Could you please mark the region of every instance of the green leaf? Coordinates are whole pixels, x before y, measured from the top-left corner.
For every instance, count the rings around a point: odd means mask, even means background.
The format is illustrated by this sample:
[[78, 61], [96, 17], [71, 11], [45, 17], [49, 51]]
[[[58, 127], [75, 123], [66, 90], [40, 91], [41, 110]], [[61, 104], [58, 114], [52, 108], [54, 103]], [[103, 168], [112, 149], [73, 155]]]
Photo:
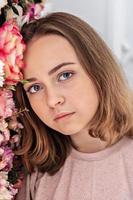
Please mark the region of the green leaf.
[[24, 84], [29, 83], [29, 81], [25, 79], [24, 79], [20, 81], [23, 85]]
[[16, 89], [14, 85], [7, 85], [6, 88], [10, 90], [15, 91]]

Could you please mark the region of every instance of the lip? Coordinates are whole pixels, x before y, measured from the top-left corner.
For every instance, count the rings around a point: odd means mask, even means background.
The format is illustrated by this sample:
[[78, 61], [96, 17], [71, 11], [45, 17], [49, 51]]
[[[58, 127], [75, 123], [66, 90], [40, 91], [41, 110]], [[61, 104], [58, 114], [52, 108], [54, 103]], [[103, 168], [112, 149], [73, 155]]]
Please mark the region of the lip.
[[75, 113], [73, 112], [69, 113], [63, 112], [65, 113], [60, 113], [55, 116], [54, 121], [56, 121], [56, 120], [64, 118], [73, 114]]

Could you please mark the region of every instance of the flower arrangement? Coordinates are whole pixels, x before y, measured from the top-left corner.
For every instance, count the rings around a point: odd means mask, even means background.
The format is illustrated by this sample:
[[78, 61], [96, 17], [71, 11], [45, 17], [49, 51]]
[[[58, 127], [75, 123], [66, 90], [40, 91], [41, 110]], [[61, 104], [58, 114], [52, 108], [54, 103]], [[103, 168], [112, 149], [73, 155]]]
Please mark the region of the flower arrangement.
[[18, 157], [14, 154], [14, 150], [18, 147], [20, 142], [22, 125], [18, 120], [18, 114], [24, 111], [18, 111], [15, 105], [13, 94], [16, 86], [19, 81], [24, 82], [23, 77], [21, 71], [24, 67], [23, 58], [23, 53], [25, 49], [25, 45], [22, 37], [20, 33], [20, 29], [25, 23], [29, 23], [33, 20], [43, 17], [47, 12], [45, 12], [49, 10], [47, 5], [44, 1], [38, 0], [0, 0], [0, 200], [13, 200], [18, 190], [16, 186], [22, 178], [22, 175], [18, 169], [21, 168], [20, 162]]

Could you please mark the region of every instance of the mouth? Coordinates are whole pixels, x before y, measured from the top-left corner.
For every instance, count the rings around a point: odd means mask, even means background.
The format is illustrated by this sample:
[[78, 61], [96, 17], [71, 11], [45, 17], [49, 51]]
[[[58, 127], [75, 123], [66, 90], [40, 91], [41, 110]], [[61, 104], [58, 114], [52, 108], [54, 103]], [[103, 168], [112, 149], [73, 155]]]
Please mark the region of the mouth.
[[62, 113], [57, 115], [54, 119], [54, 121], [57, 121], [61, 119], [65, 119], [73, 115], [75, 112], [71, 112], [73, 113]]

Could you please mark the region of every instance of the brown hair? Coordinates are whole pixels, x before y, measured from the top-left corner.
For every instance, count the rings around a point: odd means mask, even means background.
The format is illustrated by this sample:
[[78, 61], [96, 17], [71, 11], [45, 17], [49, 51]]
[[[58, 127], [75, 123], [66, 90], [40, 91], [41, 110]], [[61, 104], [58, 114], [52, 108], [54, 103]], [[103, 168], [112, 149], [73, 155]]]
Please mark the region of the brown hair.
[[[74, 49], [86, 73], [90, 76], [98, 91], [100, 101], [98, 109], [93, 119], [91, 120], [89, 134], [93, 137], [97, 137], [108, 142], [108, 146], [118, 141], [122, 137], [125, 135], [132, 137], [133, 133], [133, 98], [132, 93], [123, 77], [123, 75], [118, 64], [113, 57], [111, 52], [104, 42], [94, 30], [85, 22], [77, 17], [67, 13], [57, 12], [48, 15], [44, 18], [35, 21], [23, 27], [22, 32], [26, 45], [34, 39], [41, 37], [47, 34], [57, 34], [62, 36], [70, 42]], [[26, 107], [29, 109], [29, 112], [25, 112], [23, 116], [20, 119], [24, 126], [22, 133], [22, 148], [17, 153], [24, 156], [24, 160], [29, 171], [31, 172], [34, 166], [38, 167], [40, 171], [47, 172], [52, 175], [58, 171], [64, 163], [66, 158], [70, 152], [72, 144], [70, 137], [57, 132], [46, 126], [35, 114], [30, 105], [27, 97], [21, 84], [17, 85], [16, 97], [17, 105], [22, 109]]]

